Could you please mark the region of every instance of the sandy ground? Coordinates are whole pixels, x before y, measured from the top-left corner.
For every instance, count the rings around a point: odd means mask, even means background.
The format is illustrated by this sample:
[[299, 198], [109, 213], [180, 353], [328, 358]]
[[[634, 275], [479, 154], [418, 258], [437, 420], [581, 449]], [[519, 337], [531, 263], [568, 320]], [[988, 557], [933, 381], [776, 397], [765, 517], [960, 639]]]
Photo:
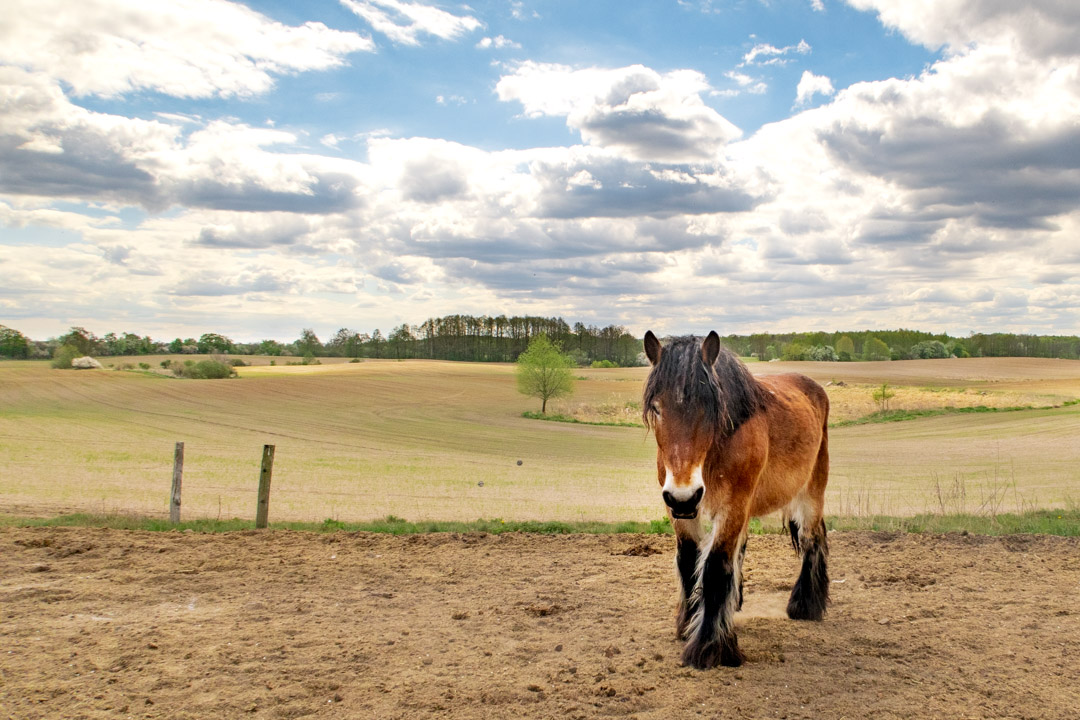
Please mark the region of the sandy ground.
[[917, 536], [839, 532], [831, 535], [832, 605], [824, 623], [795, 623], [781, 613], [797, 566], [786, 536], [750, 538], [747, 601], [736, 622], [748, 664], [702, 672], [681, 667], [673, 626], [673, 538], [649, 536], [436, 535], [397, 537], [368, 534], [244, 533], [213, 535], [74, 529], [0, 529], [0, 717], [21, 718], [519, 718], [1074, 718], [1080, 703], [1080, 540], [1045, 537]]

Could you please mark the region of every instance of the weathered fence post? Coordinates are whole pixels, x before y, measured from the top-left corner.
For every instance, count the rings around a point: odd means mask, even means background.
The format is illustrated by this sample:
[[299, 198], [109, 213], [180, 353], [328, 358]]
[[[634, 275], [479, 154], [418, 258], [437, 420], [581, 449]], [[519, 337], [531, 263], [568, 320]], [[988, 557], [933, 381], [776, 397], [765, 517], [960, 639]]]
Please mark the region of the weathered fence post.
[[258, 499], [256, 519], [256, 529], [266, 528], [268, 523], [268, 508], [272, 471], [275, 449], [275, 445], [264, 445], [258, 491]]
[[184, 442], [177, 442], [175, 446], [172, 482], [170, 504], [170, 522], [175, 523], [180, 523], [181, 490], [184, 455]]

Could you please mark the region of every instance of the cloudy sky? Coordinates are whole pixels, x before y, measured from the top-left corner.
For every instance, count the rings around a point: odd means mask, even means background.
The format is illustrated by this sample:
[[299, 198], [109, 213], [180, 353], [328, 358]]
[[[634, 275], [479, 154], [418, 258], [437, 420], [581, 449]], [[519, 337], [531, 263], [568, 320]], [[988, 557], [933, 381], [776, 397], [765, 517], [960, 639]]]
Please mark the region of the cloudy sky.
[[0, 32], [0, 322], [40, 339], [80, 324], [97, 333], [129, 331], [164, 339], [216, 331], [238, 340], [295, 339], [306, 326], [325, 338], [342, 326], [367, 331], [452, 313], [556, 315], [595, 324], [622, 323], [635, 332], [730, 332], [909, 327], [964, 335], [973, 330], [1080, 334], [1080, 8], [1076, 0], [748, 0], [433, 2], [426, 0], [251, 0], [7, 0]]

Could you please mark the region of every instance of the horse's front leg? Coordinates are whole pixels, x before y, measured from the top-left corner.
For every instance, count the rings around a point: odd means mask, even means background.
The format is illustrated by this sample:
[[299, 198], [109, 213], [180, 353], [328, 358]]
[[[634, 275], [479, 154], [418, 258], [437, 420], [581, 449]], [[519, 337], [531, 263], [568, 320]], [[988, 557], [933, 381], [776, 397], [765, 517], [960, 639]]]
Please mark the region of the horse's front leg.
[[689, 639], [682, 656], [683, 663], [699, 669], [708, 669], [718, 665], [735, 667], [743, 664], [744, 656], [739, 648], [734, 625], [734, 615], [739, 603], [739, 579], [741, 575], [741, 556], [740, 547], [744, 537], [744, 523], [735, 525], [734, 532], [731, 524], [714, 522], [714, 527], [700, 549], [697, 591], [700, 597], [687, 633]]
[[689, 624], [697, 609], [700, 593], [694, 592], [697, 585], [697, 571], [699, 555], [699, 547], [703, 535], [700, 517], [691, 520], [683, 519], [673, 519], [672, 524], [675, 532], [677, 544], [676, 561], [676, 570], [679, 582], [679, 597], [676, 624], [677, 637], [686, 640]]

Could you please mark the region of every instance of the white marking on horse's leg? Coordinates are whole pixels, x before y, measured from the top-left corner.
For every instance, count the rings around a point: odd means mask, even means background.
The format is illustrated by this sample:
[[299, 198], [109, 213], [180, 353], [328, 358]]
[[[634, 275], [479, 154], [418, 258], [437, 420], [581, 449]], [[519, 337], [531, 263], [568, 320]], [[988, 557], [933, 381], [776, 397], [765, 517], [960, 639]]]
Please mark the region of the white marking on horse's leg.
[[[707, 534], [699, 544], [699, 549], [695, 574], [694, 594], [700, 595], [702, 591], [702, 585], [704, 568], [720, 526], [714, 516], [712, 526]], [[693, 615], [687, 626], [687, 637], [694, 637], [701, 629], [704, 616], [704, 603], [698, 601]]]

